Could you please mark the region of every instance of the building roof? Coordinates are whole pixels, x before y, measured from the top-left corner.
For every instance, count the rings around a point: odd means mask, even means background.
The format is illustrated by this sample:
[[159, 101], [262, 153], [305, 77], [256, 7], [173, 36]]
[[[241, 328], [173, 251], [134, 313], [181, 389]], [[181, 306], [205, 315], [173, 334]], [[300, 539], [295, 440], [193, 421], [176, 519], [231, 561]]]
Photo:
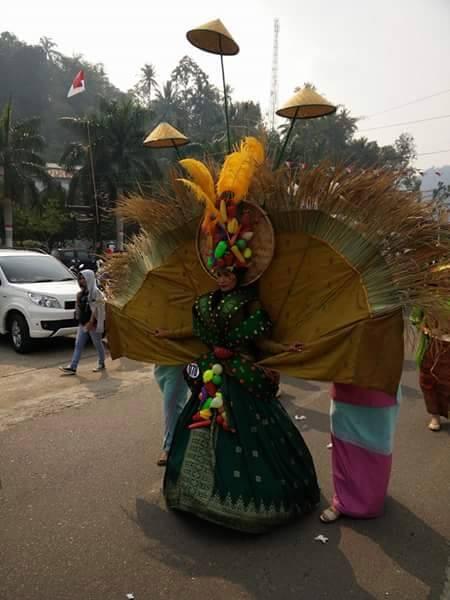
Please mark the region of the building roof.
[[71, 179], [74, 174], [66, 170], [60, 165], [56, 163], [46, 163], [46, 169], [50, 176], [56, 179]]

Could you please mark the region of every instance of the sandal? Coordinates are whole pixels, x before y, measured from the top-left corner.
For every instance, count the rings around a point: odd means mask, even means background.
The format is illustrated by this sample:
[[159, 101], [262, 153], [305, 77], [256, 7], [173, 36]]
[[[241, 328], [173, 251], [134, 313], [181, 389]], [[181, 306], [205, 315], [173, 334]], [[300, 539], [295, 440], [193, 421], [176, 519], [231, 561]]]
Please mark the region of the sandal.
[[157, 466], [163, 467], [167, 465], [167, 462], [168, 456], [167, 452], [162, 452], [156, 464], [157, 464]]
[[336, 521], [341, 517], [341, 513], [334, 508], [335, 507], [330, 506], [330, 507], [324, 510], [320, 516], [320, 521], [327, 524], [332, 523]]

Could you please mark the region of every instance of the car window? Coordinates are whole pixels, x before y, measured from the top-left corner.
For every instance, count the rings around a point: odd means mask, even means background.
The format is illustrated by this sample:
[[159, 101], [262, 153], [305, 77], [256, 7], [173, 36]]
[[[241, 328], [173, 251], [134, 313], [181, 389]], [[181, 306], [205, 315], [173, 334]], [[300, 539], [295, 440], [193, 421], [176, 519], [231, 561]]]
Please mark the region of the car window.
[[0, 265], [7, 280], [11, 283], [20, 283], [56, 282], [76, 279], [71, 272], [60, 262], [52, 256], [43, 255], [27, 256], [8, 256], [0, 258]]
[[70, 250], [68, 251], [62, 251], [61, 253], [61, 257], [66, 260], [70, 260], [74, 258], [75, 256], [75, 255], [74, 251]]
[[89, 256], [87, 252], [85, 251], [78, 251], [78, 260], [81, 262], [88, 262], [89, 260]]

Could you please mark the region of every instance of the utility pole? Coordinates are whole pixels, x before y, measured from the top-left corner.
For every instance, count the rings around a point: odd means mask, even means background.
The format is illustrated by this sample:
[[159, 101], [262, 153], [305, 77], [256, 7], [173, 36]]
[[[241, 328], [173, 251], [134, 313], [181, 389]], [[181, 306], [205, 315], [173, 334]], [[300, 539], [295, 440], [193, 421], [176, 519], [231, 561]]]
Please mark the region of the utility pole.
[[274, 18], [274, 23], [273, 51], [272, 60], [272, 71], [270, 95], [269, 114], [269, 120], [270, 128], [273, 132], [275, 128], [276, 111], [278, 106], [278, 59], [279, 37], [280, 26], [278, 18]]

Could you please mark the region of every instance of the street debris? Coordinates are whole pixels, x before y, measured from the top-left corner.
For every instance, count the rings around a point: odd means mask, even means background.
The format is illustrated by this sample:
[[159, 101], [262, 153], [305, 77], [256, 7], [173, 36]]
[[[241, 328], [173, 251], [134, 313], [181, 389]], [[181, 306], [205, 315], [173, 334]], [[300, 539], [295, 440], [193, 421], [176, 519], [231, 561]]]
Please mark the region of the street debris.
[[127, 593], [126, 596], [127, 600], [135, 600], [135, 597], [133, 593]]
[[295, 415], [295, 417], [294, 417], [296, 421], [303, 421], [307, 419], [307, 417], [303, 415], [299, 416], [301, 415]]
[[322, 544], [326, 544], [329, 540], [330, 539], [322, 534], [320, 534], [314, 538], [314, 541], [318, 541], [322, 543]]

